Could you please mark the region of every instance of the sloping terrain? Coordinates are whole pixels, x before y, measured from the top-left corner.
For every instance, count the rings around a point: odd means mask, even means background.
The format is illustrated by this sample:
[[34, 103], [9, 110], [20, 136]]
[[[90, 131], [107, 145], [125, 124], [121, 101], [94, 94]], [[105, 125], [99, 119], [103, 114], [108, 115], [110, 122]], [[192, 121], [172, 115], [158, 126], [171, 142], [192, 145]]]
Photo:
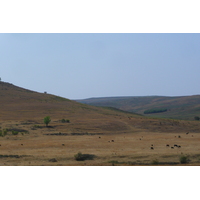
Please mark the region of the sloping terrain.
[[[32, 91], [15, 86], [9, 83], [0, 82], [0, 165], [7, 165], [12, 166], [18, 165], [23, 166], [60, 165], [94, 165], [151, 165], [155, 164], [164, 165], [200, 165], [199, 145], [200, 137], [200, 123], [197, 121], [189, 121], [169, 119], [159, 119], [146, 117], [136, 114], [122, 111], [117, 109], [97, 107], [80, 103], [64, 98], [49, 94], [45, 94]], [[183, 155], [189, 157], [190, 161], [183, 164], [178, 159]], [[50, 116], [51, 121], [47, 127], [43, 121], [45, 116]], [[83, 156], [77, 159], [79, 155]]]
[[[146, 116], [164, 118], [180, 119], [189, 120], [194, 120], [195, 115], [196, 116], [200, 116], [200, 95], [196, 95], [192, 96], [169, 97], [161, 96], [155, 96], [133, 97], [118, 97], [98, 98], [94, 98], [82, 100], [76, 100], [79, 102], [84, 103], [90, 105], [106, 107], [112, 107], [126, 111], [141, 114]], [[149, 111], [149, 113], [145, 115], [145, 111]], [[157, 112], [159, 111], [164, 111], [162, 112]]]

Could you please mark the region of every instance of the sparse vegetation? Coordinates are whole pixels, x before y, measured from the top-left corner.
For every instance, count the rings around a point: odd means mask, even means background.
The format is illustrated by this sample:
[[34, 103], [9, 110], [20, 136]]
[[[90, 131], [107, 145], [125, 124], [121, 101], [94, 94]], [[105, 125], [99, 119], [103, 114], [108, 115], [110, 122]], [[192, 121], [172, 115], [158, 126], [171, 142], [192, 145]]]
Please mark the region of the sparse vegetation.
[[154, 165], [158, 165], [159, 163], [158, 159], [154, 159], [151, 164]]
[[182, 157], [181, 155], [179, 159], [181, 164], [185, 164], [189, 162], [188, 156], [184, 155], [182, 155]]
[[70, 123], [70, 120], [68, 119], [62, 119], [61, 122], [64, 123]]
[[80, 161], [89, 160], [93, 160], [95, 156], [91, 154], [83, 154], [80, 152], [78, 152], [78, 153], [74, 155], [75, 159], [75, 160]]
[[44, 119], [44, 124], [45, 122], [47, 128], [48, 125], [51, 121], [50, 116], [46, 116]]
[[6, 130], [8, 129], [2, 129], [4, 130], [0, 130], [0, 136], [2, 137], [6, 136], [8, 131]]

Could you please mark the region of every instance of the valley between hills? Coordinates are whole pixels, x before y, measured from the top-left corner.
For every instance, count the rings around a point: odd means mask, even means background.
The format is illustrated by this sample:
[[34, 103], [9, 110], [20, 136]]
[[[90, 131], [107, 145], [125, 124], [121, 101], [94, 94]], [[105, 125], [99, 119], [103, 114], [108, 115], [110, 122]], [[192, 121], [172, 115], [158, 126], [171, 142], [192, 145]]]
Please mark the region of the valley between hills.
[[[191, 101], [191, 107], [187, 109], [194, 112], [187, 116], [185, 111], [183, 119], [158, 116], [164, 114], [164, 112], [144, 116], [143, 112], [153, 107], [151, 106], [144, 106], [141, 100], [140, 111], [125, 109], [121, 107], [115, 107], [110, 104], [105, 105], [89, 105], [74, 101], [61, 97], [50, 94], [36, 92], [19, 87], [9, 83], [0, 82], [0, 166], [110, 166], [117, 165], [128, 166], [171, 165], [175, 166], [180, 165], [200, 165], [200, 149], [199, 145], [200, 137], [200, 122], [193, 119], [194, 115], [199, 115], [198, 111], [194, 111], [194, 102], [200, 97], [194, 96], [195, 101]], [[50, 116], [51, 120], [47, 126], [44, 122], [44, 117]], [[168, 100], [169, 105], [162, 103], [162, 108], [168, 105], [172, 106], [173, 103]], [[167, 107], [171, 112], [175, 112], [172, 107]], [[174, 98], [174, 106], [178, 107], [176, 102]], [[154, 99], [156, 106], [159, 100]], [[196, 110], [200, 107], [198, 103]], [[146, 99], [147, 102], [153, 102]]]

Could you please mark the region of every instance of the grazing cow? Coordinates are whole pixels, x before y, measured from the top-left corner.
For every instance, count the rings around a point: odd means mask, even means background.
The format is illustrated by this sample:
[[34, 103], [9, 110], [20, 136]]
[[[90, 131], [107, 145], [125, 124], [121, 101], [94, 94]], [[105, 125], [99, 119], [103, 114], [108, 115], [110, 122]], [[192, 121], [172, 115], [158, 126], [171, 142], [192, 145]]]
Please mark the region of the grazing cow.
[[150, 145], [153, 146], [153, 144]]
[[186, 135], [190, 133], [188, 132], [187, 132]]
[[171, 149], [174, 149], [174, 147], [171, 147]]
[[150, 149], [154, 150], [154, 148], [152, 146]]
[[179, 146], [178, 144], [178, 148], [181, 148], [180, 144]]
[[100, 136], [99, 138], [101, 138]]
[[62, 146], [65, 146], [65, 144], [62, 144]]
[[114, 140], [110, 140], [113, 142], [114, 142]]
[[178, 137], [179, 138], [181, 138], [180, 134]]
[[141, 138], [138, 139], [141, 140]]
[[23, 144], [20, 145], [23, 146]]
[[176, 146], [177, 147], [179, 145], [175, 144], [174, 143], [174, 148]]
[[169, 147], [169, 144], [166, 144], [167, 147]]

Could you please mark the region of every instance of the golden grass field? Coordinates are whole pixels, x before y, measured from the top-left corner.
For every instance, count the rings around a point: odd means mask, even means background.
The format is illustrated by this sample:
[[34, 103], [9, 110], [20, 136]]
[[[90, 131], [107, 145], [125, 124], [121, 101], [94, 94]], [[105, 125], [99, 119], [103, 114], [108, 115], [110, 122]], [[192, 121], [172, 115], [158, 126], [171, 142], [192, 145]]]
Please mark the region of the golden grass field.
[[[82, 104], [51, 95], [31, 92], [12, 86], [4, 84], [1, 88], [0, 109], [0, 124], [1, 130], [8, 130], [7, 135], [0, 137], [0, 165], [3, 166], [110, 166], [115, 165], [128, 166], [165, 165], [169, 166], [186, 165], [200, 165], [200, 123], [197, 121], [187, 121], [181, 120], [148, 118], [138, 115], [90, 106]], [[76, 161], [74, 155], [80, 152], [86, 156], [86, 159], [82, 161]], [[52, 118], [48, 128], [43, 122], [43, 118], [48, 115]], [[188, 162], [184, 164], [180, 164], [180, 156], [187, 156]], [[71, 123], [62, 123], [60, 119], [69, 119]], [[18, 135], [13, 135], [11, 130], [18, 130]]]

